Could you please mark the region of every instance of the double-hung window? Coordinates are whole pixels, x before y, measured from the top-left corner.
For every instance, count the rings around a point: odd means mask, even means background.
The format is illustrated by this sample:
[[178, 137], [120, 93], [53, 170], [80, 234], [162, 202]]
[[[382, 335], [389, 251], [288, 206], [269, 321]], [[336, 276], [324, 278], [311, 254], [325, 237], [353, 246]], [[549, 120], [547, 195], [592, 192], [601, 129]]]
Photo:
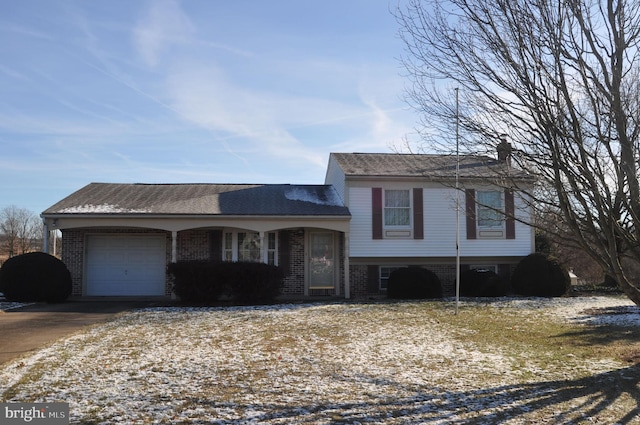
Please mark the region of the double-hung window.
[[503, 192], [499, 191], [477, 191], [477, 224], [479, 229], [499, 230], [504, 228], [504, 207]]
[[409, 228], [411, 224], [411, 205], [410, 190], [384, 190], [384, 223], [385, 227], [390, 227]]
[[371, 192], [372, 206], [372, 239], [420, 239], [424, 239], [423, 206], [423, 188], [401, 189], [385, 189], [378, 187], [374, 187]]

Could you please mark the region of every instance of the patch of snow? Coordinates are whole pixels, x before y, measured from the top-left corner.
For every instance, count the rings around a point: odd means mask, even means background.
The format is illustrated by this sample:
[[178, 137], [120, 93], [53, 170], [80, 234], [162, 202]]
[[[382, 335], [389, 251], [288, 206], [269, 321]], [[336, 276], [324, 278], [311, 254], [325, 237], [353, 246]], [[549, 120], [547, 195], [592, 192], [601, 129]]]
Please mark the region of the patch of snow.
[[1, 312], [22, 307], [30, 304], [31, 303], [10, 302], [3, 299], [0, 299], [0, 312]]
[[571, 322], [597, 326], [615, 325], [620, 326], [640, 326], [640, 308], [625, 296], [593, 296], [571, 297], [539, 298], [534, 297], [528, 298], [513, 298], [507, 297], [498, 299], [478, 300], [474, 302], [485, 303], [493, 308], [518, 308], [532, 310]]
[[315, 192], [308, 191], [301, 187], [295, 187], [287, 190], [285, 194], [286, 199], [294, 201], [299, 201], [312, 203], [320, 205], [339, 206], [343, 205], [336, 191], [332, 188], [325, 192], [327, 199], [320, 199]]
[[88, 213], [103, 213], [107, 214], [114, 213], [147, 213], [151, 211], [145, 209], [141, 209], [123, 208], [116, 205], [110, 204], [104, 204], [96, 205], [87, 204], [83, 205], [61, 209], [60, 213], [73, 213], [77, 214]]
[[[381, 423], [396, 424], [419, 423], [439, 424], [458, 423], [540, 423], [535, 419], [548, 418], [547, 423], [571, 423], [581, 411], [588, 411], [596, 422], [611, 423], [611, 417], [598, 418], [599, 410], [589, 403], [598, 402], [598, 386], [579, 377], [602, 374], [604, 380], [630, 370], [617, 361], [566, 361], [566, 368], [539, 369], [495, 347], [481, 348], [466, 340], [460, 330], [425, 314], [425, 304], [408, 302], [393, 304], [286, 304], [275, 306], [205, 308], [156, 307], [135, 311], [60, 341], [38, 352], [0, 367], [0, 388], [8, 401], [69, 402], [71, 423], [165, 423], [272, 424]], [[481, 304], [489, 308], [530, 309], [533, 317], [590, 323], [590, 316], [611, 316], [612, 308], [634, 309], [624, 298], [591, 297], [587, 298], [462, 300], [463, 306]], [[573, 387], [592, 388], [580, 397], [563, 397], [562, 393]], [[630, 411], [618, 410], [619, 417]]]

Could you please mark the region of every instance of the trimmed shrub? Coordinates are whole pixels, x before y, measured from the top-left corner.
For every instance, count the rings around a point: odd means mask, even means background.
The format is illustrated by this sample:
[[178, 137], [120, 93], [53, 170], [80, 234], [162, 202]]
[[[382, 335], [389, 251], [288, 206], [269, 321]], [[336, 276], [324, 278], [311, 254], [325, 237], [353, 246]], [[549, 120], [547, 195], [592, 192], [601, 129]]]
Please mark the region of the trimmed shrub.
[[71, 275], [65, 264], [57, 258], [44, 252], [33, 252], [16, 256], [7, 260], [0, 269], [0, 290], [7, 300], [17, 302], [46, 302], [51, 303], [64, 302], [72, 293], [72, 280]]
[[229, 294], [232, 298], [240, 302], [246, 303], [251, 302], [268, 302], [272, 301], [280, 294], [284, 275], [281, 268], [262, 263], [229, 263], [233, 265], [230, 278], [228, 282]]
[[173, 278], [173, 290], [178, 298], [184, 301], [189, 302], [203, 304], [209, 304], [217, 301], [226, 289], [223, 282], [218, 278], [219, 272], [215, 270], [219, 263], [215, 263], [200, 261], [186, 261], [184, 262], [172, 263], [168, 265], [167, 273]]
[[173, 279], [173, 290], [181, 301], [203, 305], [215, 303], [223, 298], [230, 298], [241, 303], [258, 302], [269, 302], [274, 300], [280, 293], [284, 275], [279, 267], [269, 265], [261, 263], [243, 262], [220, 262], [189, 261], [169, 264], [167, 272]]
[[437, 275], [433, 272], [427, 269], [419, 267], [410, 267], [393, 270], [388, 280], [387, 293], [388, 298], [399, 299], [419, 299], [440, 298], [443, 296], [441, 283]]
[[537, 296], [548, 297], [561, 296], [565, 294], [570, 290], [571, 284], [568, 272], [558, 261], [539, 253], [534, 253], [529, 255], [520, 261], [513, 273], [511, 283], [514, 290], [517, 294], [527, 296]]
[[506, 295], [508, 288], [508, 284], [499, 276], [493, 271], [482, 269], [469, 269], [471, 270], [466, 270], [460, 274], [460, 295], [467, 297], [498, 297]]

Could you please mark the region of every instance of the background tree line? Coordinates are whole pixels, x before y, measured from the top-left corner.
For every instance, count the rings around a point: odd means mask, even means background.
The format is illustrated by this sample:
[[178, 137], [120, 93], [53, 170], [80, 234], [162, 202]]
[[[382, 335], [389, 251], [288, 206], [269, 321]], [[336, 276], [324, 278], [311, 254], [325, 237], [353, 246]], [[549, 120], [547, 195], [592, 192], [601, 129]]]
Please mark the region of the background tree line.
[[42, 248], [43, 234], [44, 229], [42, 221], [36, 214], [27, 209], [18, 207], [14, 205], [10, 205], [0, 210], [0, 263], [8, 258], [25, 253], [39, 250]]

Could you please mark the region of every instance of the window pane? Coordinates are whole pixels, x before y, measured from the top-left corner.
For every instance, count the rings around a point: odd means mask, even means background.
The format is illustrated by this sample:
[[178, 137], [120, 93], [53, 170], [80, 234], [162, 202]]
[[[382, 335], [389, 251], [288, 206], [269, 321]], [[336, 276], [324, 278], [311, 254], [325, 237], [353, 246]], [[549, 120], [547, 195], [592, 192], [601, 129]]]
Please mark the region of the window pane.
[[406, 208], [410, 207], [410, 198], [408, 190], [385, 190], [385, 207], [402, 207]]
[[478, 201], [477, 217], [478, 221], [478, 226], [483, 227], [501, 227], [503, 224], [503, 218], [502, 193], [498, 191], [484, 191], [477, 193]]
[[238, 232], [238, 261], [260, 262], [260, 241], [258, 233], [252, 233]]
[[385, 225], [392, 226], [408, 226], [410, 223], [410, 213], [409, 209], [404, 209], [390, 208], [385, 210]]
[[411, 211], [410, 206], [410, 195], [409, 190], [385, 190], [384, 222], [386, 226], [410, 226], [410, 215]]

